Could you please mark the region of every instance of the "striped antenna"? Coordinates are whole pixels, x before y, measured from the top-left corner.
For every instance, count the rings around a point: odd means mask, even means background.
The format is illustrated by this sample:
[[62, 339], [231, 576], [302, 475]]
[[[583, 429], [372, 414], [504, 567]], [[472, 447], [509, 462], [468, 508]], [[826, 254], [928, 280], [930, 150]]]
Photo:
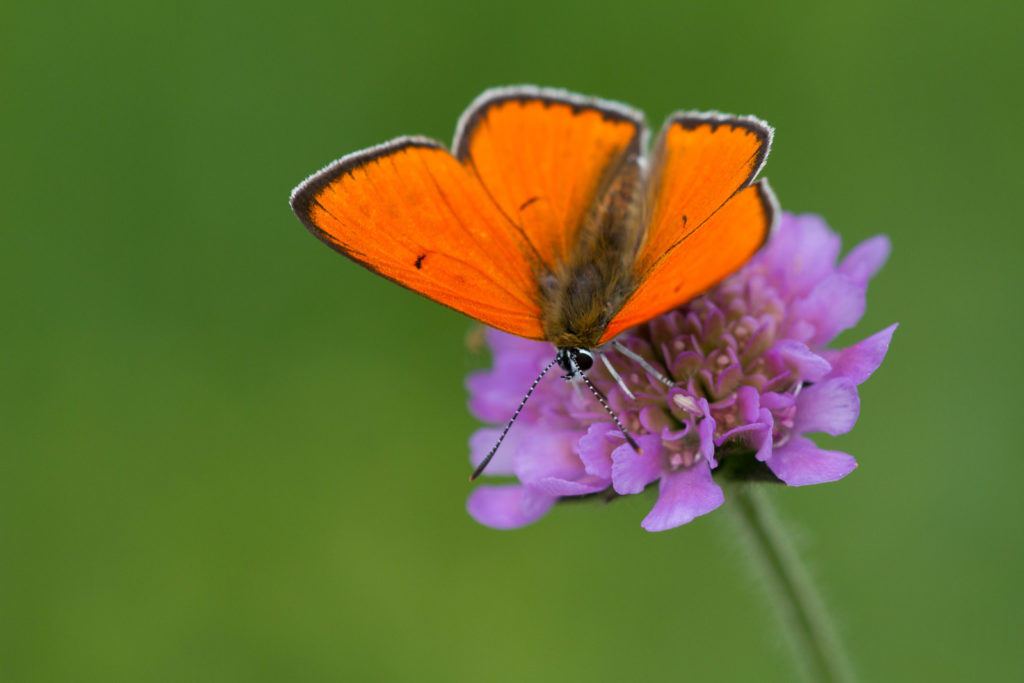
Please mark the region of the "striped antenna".
[[555, 364], [557, 361], [557, 358], [549, 363], [541, 372], [530, 387], [520, 404], [506, 425], [495, 445], [474, 471], [470, 477], [470, 481], [474, 481], [485, 469], [497, 451], [511, 427], [526, 404], [526, 403], [541, 380]]
[[623, 425], [616, 414], [609, 405], [605, 396], [590, 381], [583, 373], [576, 361], [574, 356], [570, 356], [571, 361], [575, 370], [597, 399], [602, 406], [612, 419], [615, 424], [623, 434], [627, 442], [633, 449], [636, 453], [641, 454], [642, 452], [639, 446]]

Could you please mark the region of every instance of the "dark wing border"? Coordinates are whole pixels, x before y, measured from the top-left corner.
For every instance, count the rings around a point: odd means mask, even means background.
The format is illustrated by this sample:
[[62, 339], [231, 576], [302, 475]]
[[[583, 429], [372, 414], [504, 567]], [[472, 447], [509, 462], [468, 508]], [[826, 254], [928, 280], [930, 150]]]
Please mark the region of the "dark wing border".
[[551, 104], [562, 104], [570, 106], [574, 111], [587, 110], [597, 111], [607, 120], [633, 123], [638, 128], [639, 154], [645, 154], [648, 147], [649, 132], [643, 113], [639, 110], [620, 102], [583, 95], [559, 88], [542, 87], [531, 85], [514, 85], [488, 89], [475, 98], [459, 118], [452, 145], [452, 152], [459, 161], [465, 161], [468, 155], [468, 144], [476, 127], [489, 108], [495, 105], [511, 101], [527, 102], [539, 101]]
[[[661, 139], [668, 131], [672, 125], [678, 124], [687, 130], [693, 130], [702, 125], [709, 124], [713, 131], [721, 126], [728, 126], [747, 130], [754, 134], [762, 143], [751, 172], [740, 187], [736, 191], [743, 189], [751, 184], [765, 164], [774, 139], [774, 128], [760, 118], [750, 115], [741, 116], [715, 111], [702, 112], [698, 111], [676, 111], [668, 116], [662, 126], [659, 133], [659, 144]], [[658, 151], [657, 144], [654, 153]]]
[[316, 197], [324, 188], [346, 173], [352, 176], [354, 170], [405, 149], [414, 147], [436, 149], [448, 151], [444, 145], [432, 139], [421, 136], [402, 136], [383, 143], [348, 154], [332, 162], [320, 170], [312, 174], [293, 189], [289, 202], [294, 213], [306, 228], [315, 236], [333, 249], [347, 256], [349, 252], [345, 250], [327, 233], [314, 224], [310, 217], [311, 209], [314, 204], [318, 204]]

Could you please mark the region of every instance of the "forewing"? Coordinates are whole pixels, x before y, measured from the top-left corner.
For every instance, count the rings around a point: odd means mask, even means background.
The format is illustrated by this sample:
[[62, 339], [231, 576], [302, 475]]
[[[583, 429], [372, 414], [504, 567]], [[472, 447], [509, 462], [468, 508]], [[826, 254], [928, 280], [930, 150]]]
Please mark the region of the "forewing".
[[647, 235], [637, 262], [637, 269], [641, 274], [655, 264], [688, 234], [699, 227], [734, 194], [751, 183], [765, 162], [771, 144], [772, 130], [767, 124], [753, 117], [737, 117], [715, 114], [679, 113], [669, 118], [664, 125], [654, 149], [647, 202]]
[[528, 338], [543, 339], [537, 295], [537, 285], [528, 245], [477, 179], [440, 144], [424, 138], [400, 138], [382, 145], [346, 156], [303, 182], [292, 194], [291, 208], [313, 234], [342, 254], [373, 271], [427, 297], [499, 329]]
[[599, 194], [622, 167], [642, 153], [646, 132], [641, 112], [616, 103], [571, 94], [564, 91], [523, 86], [490, 90], [478, 97], [461, 118], [453, 146], [454, 155], [475, 174], [511, 223], [518, 225], [537, 259], [552, 274], [566, 260], [580, 227]]

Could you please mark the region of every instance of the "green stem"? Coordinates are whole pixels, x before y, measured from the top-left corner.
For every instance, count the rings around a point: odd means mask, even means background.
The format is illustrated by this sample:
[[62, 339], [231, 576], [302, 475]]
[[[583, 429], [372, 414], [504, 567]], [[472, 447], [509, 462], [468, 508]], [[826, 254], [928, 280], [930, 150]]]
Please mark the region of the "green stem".
[[731, 509], [745, 543], [762, 573], [765, 585], [780, 616], [799, 666], [808, 681], [837, 682], [848, 683], [854, 680], [847, 658], [824, 607], [794, 547], [771, 507], [761, 487], [755, 484], [740, 484], [733, 486], [726, 507]]

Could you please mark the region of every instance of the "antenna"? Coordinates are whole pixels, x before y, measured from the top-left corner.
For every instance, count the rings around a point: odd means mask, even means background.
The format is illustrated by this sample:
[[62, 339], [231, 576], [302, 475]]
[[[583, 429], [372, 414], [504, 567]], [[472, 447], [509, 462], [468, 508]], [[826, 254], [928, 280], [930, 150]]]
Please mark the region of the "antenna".
[[[470, 476], [471, 482], [481, 475], [498, 450], [511, 427], [514, 423], [542, 378], [549, 372], [551, 368], [563, 358], [561, 352], [555, 359], [548, 363], [534, 381], [503, 430], [494, 446]], [[578, 374], [613, 421], [616, 426], [623, 434], [627, 442], [636, 453], [640, 454], [642, 451], [635, 440], [626, 429], [608, 403], [606, 398], [598, 388], [587, 378], [576, 359], [575, 354], [568, 353], [563, 355], [571, 364], [575, 374]], [[571, 379], [572, 375], [566, 375], [566, 379]]]
[[515, 421], [536, 387], [541, 380], [554, 365], [557, 361], [557, 357], [545, 367], [534, 381], [503, 430], [496, 443], [492, 449], [474, 471], [470, 477], [470, 481], [474, 481], [485, 469], [497, 451], [512, 425]]
[[580, 376], [583, 381], [589, 388], [602, 406], [612, 419], [614, 423], [624, 435], [627, 442], [633, 449], [636, 453], [641, 454], [642, 452], [639, 446], [622, 424], [615, 412], [611, 408], [603, 394], [593, 385], [580, 368], [576, 360], [575, 356], [569, 355], [570, 359], [576, 371]]

